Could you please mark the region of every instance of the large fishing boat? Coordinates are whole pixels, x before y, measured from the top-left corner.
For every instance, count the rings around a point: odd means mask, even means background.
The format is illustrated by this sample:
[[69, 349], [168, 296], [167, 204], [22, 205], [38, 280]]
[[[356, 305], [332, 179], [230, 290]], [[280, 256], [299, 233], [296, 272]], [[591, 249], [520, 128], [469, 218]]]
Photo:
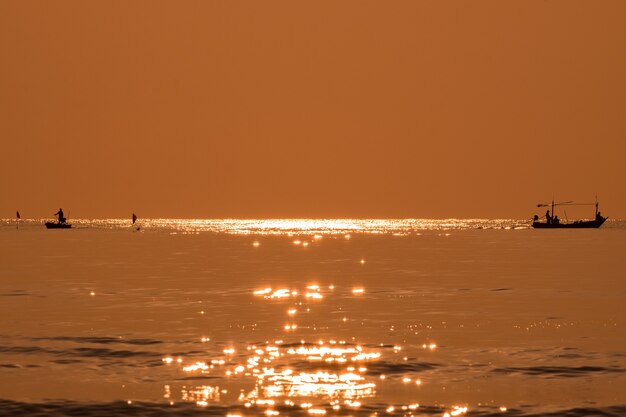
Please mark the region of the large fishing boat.
[[532, 226], [533, 228], [548, 229], [577, 228], [598, 228], [609, 218], [602, 216], [598, 208], [599, 206], [596, 198], [595, 207], [595, 218], [592, 220], [578, 220], [570, 222], [567, 219], [567, 213], [564, 211], [566, 218], [566, 222], [561, 222], [554, 210], [555, 206], [577, 206], [594, 205], [594, 203], [577, 203], [570, 201], [555, 203], [554, 200], [549, 204], [543, 203], [537, 204], [537, 207], [551, 207], [551, 209], [547, 210], [545, 215], [546, 221], [539, 221], [539, 215], [534, 215]]

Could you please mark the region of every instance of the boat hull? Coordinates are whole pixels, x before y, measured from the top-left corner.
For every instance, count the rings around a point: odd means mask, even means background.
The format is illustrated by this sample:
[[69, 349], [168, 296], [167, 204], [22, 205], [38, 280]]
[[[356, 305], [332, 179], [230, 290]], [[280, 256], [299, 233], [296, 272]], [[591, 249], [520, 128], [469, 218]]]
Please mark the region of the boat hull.
[[68, 229], [72, 227], [72, 225], [68, 223], [47, 222], [46, 222], [45, 225], [47, 229]]
[[582, 229], [591, 228], [599, 228], [606, 220], [606, 218], [602, 218], [597, 220], [585, 221], [580, 221], [572, 223], [546, 224], [548, 223], [533, 221], [532, 225], [533, 228], [542, 229], [575, 229], [584, 228]]

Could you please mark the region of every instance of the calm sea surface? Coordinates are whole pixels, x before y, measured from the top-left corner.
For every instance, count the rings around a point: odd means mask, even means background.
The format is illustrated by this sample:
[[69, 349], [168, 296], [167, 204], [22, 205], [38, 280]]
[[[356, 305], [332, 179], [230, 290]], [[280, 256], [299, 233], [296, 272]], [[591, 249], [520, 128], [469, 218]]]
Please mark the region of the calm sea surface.
[[598, 230], [533, 230], [522, 220], [275, 220], [271, 221], [143, 220], [137, 228], [122, 220], [75, 220], [73, 230], [46, 230], [40, 221], [0, 221], [0, 415], [58, 416], [63, 415], [106, 416], [214, 415], [225, 416], [449, 416], [626, 415], [626, 222], [610, 221]]

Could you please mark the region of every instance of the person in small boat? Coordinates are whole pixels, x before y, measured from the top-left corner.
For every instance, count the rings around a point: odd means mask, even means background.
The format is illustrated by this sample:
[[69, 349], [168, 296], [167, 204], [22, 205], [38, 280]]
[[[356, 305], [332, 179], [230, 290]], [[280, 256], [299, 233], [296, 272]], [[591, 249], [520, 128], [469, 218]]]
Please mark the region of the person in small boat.
[[555, 215], [553, 219], [552, 220], [552, 224], [559, 224], [560, 220], [559, 220], [558, 216]]
[[604, 219], [603, 218], [601, 214], [601, 212], [597, 212], [596, 215], [595, 221], [596, 219], [596, 221], [600, 221]]
[[65, 223], [66, 221], [66, 217], [65, 219], [64, 214], [62, 208], [58, 209], [60, 210], [54, 215], [58, 215], [58, 222], [61, 223]]
[[547, 210], [545, 215], [546, 219], [546, 223], [549, 224], [551, 224], [552, 220], [552, 215], [551, 217], [550, 212], [551, 211]]

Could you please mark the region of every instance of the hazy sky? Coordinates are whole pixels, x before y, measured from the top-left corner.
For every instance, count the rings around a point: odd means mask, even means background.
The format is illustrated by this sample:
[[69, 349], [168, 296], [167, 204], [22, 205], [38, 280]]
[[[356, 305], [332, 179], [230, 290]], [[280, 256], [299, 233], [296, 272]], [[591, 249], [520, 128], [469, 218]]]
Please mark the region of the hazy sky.
[[5, 1], [0, 2], [0, 217], [12, 217], [17, 209], [26, 217], [51, 216], [60, 206], [73, 217], [128, 217], [133, 210], [143, 217], [436, 217], [529, 217], [539, 211], [533, 205], [552, 198], [590, 200], [598, 193], [605, 215], [626, 218], [626, 1], [309, 1]]

